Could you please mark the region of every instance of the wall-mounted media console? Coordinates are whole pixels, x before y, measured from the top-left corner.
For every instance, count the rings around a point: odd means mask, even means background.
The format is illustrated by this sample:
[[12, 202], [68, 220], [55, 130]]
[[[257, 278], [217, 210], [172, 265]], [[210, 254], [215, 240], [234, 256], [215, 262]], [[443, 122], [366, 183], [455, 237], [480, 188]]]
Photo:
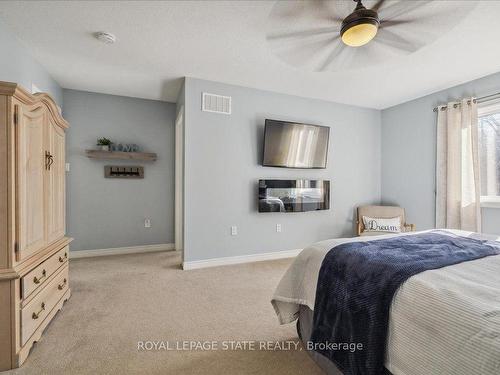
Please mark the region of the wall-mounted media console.
[[269, 179], [267, 180], [259, 180], [259, 212], [300, 212], [320, 210], [328, 210], [330, 207], [330, 180], [308, 180], [304, 179], [288, 180]]

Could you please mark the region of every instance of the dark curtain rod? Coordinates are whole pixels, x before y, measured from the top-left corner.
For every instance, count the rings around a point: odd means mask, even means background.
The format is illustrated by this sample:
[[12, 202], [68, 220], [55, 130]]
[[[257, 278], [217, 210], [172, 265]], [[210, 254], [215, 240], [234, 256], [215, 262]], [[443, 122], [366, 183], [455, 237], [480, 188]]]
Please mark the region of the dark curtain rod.
[[[480, 103], [492, 100], [499, 99], [500, 99], [500, 93], [496, 93], [494, 94], [485, 96], [473, 99], [472, 100], [475, 103]], [[445, 110], [447, 107], [447, 105], [443, 105], [445, 106], [441, 106], [433, 108], [433, 112], [437, 112], [440, 107], [442, 109], [440, 110]], [[453, 108], [457, 108], [460, 104], [461, 103], [455, 103]], [[467, 103], [470, 104], [471, 100], [468, 100]]]

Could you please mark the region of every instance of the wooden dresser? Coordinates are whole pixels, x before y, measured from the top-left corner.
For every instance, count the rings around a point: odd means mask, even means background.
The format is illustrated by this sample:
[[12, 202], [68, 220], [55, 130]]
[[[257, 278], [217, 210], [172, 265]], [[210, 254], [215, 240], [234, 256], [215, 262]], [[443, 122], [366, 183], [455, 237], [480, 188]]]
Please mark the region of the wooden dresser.
[[70, 296], [68, 269], [68, 245], [71, 239], [65, 236], [65, 134], [68, 124], [61, 116], [58, 107], [49, 95], [42, 93], [33, 95], [14, 83], [0, 82], [0, 371], [18, 367], [25, 361], [34, 342], [40, 339], [42, 332]]

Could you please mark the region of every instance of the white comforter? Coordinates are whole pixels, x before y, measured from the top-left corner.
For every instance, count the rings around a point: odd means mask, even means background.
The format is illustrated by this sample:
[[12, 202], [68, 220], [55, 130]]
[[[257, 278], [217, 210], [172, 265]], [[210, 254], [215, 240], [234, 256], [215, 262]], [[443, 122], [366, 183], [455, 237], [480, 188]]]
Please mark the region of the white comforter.
[[[418, 375], [439, 374], [462, 375], [483, 374], [500, 375], [500, 255], [488, 257], [418, 274], [412, 277], [403, 284], [395, 295], [391, 307], [385, 366], [393, 375]], [[334, 239], [316, 243], [302, 251], [296, 258], [281, 280], [271, 300], [281, 324], [292, 322], [298, 317], [299, 305], [305, 305], [314, 310], [317, 279], [322, 261], [328, 251], [340, 243], [378, 239], [386, 236]], [[449, 230], [450, 234], [469, 236], [471, 232]], [[414, 232], [398, 235], [410, 235], [423, 232]]]

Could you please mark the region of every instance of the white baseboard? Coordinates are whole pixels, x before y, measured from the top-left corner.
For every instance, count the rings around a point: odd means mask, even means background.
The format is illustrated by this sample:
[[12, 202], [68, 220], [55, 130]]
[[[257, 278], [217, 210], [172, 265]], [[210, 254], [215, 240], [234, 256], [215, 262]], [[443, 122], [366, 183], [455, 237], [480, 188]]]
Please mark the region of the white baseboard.
[[295, 249], [293, 250], [281, 251], [266, 253], [248, 255], [216, 258], [194, 261], [183, 262], [183, 270], [189, 270], [211, 267], [229, 265], [262, 261], [280, 259], [287, 258], [291, 258], [297, 256], [303, 249]]
[[73, 251], [69, 251], [70, 259], [104, 256], [131, 254], [140, 253], [157, 252], [175, 250], [175, 244], [171, 243], [167, 244], [161, 244], [149, 245], [126, 247], [113, 248], [101, 249], [87, 250]]

